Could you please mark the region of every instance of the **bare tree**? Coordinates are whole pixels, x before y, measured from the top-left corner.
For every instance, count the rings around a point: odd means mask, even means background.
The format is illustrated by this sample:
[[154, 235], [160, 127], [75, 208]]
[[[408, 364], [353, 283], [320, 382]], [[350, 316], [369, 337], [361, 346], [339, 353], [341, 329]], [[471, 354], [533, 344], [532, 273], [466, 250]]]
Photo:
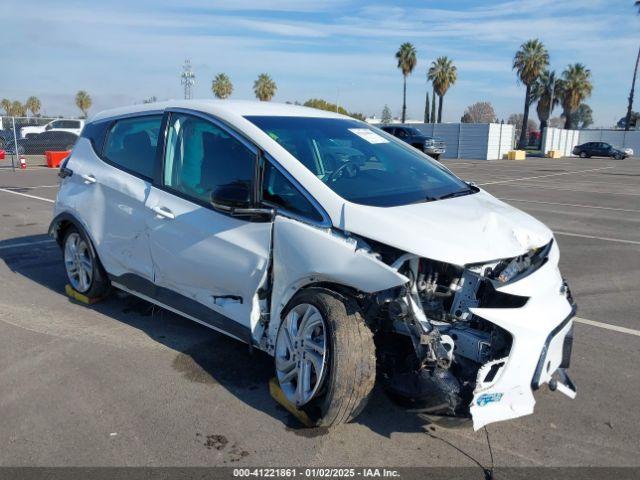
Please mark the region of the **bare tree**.
[[486, 102], [477, 102], [467, 107], [461, 120], [464, 123], [491, 123], [496, 121], [496, 114], [490, 102]]

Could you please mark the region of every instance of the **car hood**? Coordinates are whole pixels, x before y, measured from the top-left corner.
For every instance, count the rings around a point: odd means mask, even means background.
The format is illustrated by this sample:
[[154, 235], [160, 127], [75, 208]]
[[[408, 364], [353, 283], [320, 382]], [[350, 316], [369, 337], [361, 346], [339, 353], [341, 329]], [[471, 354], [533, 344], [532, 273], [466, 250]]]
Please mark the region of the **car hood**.
[[551, 230], [529, 215], [497, 199], [481, 189], [478, 193], [450, 199], [393, 207], [374, 207], [351, 203], [344, 203], [339, 227], [344, 230], [420, 256], [458, 265], [485, 262], [518, 256], [530, 250], [547, 244], [553, 237]]

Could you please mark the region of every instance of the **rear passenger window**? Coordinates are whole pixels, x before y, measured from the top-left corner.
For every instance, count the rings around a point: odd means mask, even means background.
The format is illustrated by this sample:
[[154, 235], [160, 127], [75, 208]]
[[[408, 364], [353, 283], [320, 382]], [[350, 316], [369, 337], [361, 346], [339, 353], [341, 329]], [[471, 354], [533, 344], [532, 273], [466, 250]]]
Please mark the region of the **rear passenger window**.
[[163, 184], [171, 189], [206, 203], [210, 202], [212, 191], [221, 186], [240, 183], [245, 184], [251, 189], [253, 184], [256, 154], [227, 132], [209, 121], [194, 116], [182, 114], [171, 114], [167, 135], [163, 177]]
[[137, 174], [149, 179], [153, 178], [156, 160], [156, 148], [162, 119], [161, 115], [139, 117], [118, 120], [109, 130], [103, 152], [103, 156], [109, 161], [122, 168], [132, 173]]
[[266, 163], [265, 166], [262, 197], [264, 201], [287, 211], [315, 221], [323, 221], [322, 217], [316, 209], [306, 197], [279, 171], [270, 163]]

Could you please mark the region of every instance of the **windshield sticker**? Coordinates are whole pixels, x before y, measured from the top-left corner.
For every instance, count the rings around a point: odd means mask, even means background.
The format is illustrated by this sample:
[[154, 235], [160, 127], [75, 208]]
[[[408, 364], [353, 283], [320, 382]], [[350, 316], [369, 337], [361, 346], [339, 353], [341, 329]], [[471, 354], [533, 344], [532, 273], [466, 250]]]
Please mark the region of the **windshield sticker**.
[[371, 130], [366, 128], [353, 128], [348, 130], [368, 142], [372, 144], [389, 143], [389, 141], [383, 137]]

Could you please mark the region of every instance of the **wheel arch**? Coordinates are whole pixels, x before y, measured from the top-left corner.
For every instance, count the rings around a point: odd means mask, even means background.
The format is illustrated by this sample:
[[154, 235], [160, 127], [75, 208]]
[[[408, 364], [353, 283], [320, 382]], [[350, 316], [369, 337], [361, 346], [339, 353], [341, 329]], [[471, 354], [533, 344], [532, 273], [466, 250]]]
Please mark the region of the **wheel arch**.
[[94, 240], [83, 223], [76, 216], [69, 212], [62, 212], [55, 216], [51, 222], [48, 231], [49, 235], [57, 242], [61, 248], [66, 231], [72, 226], [76, 227], [89, 241], [90, 245], [97, 259], [98, 258]]

